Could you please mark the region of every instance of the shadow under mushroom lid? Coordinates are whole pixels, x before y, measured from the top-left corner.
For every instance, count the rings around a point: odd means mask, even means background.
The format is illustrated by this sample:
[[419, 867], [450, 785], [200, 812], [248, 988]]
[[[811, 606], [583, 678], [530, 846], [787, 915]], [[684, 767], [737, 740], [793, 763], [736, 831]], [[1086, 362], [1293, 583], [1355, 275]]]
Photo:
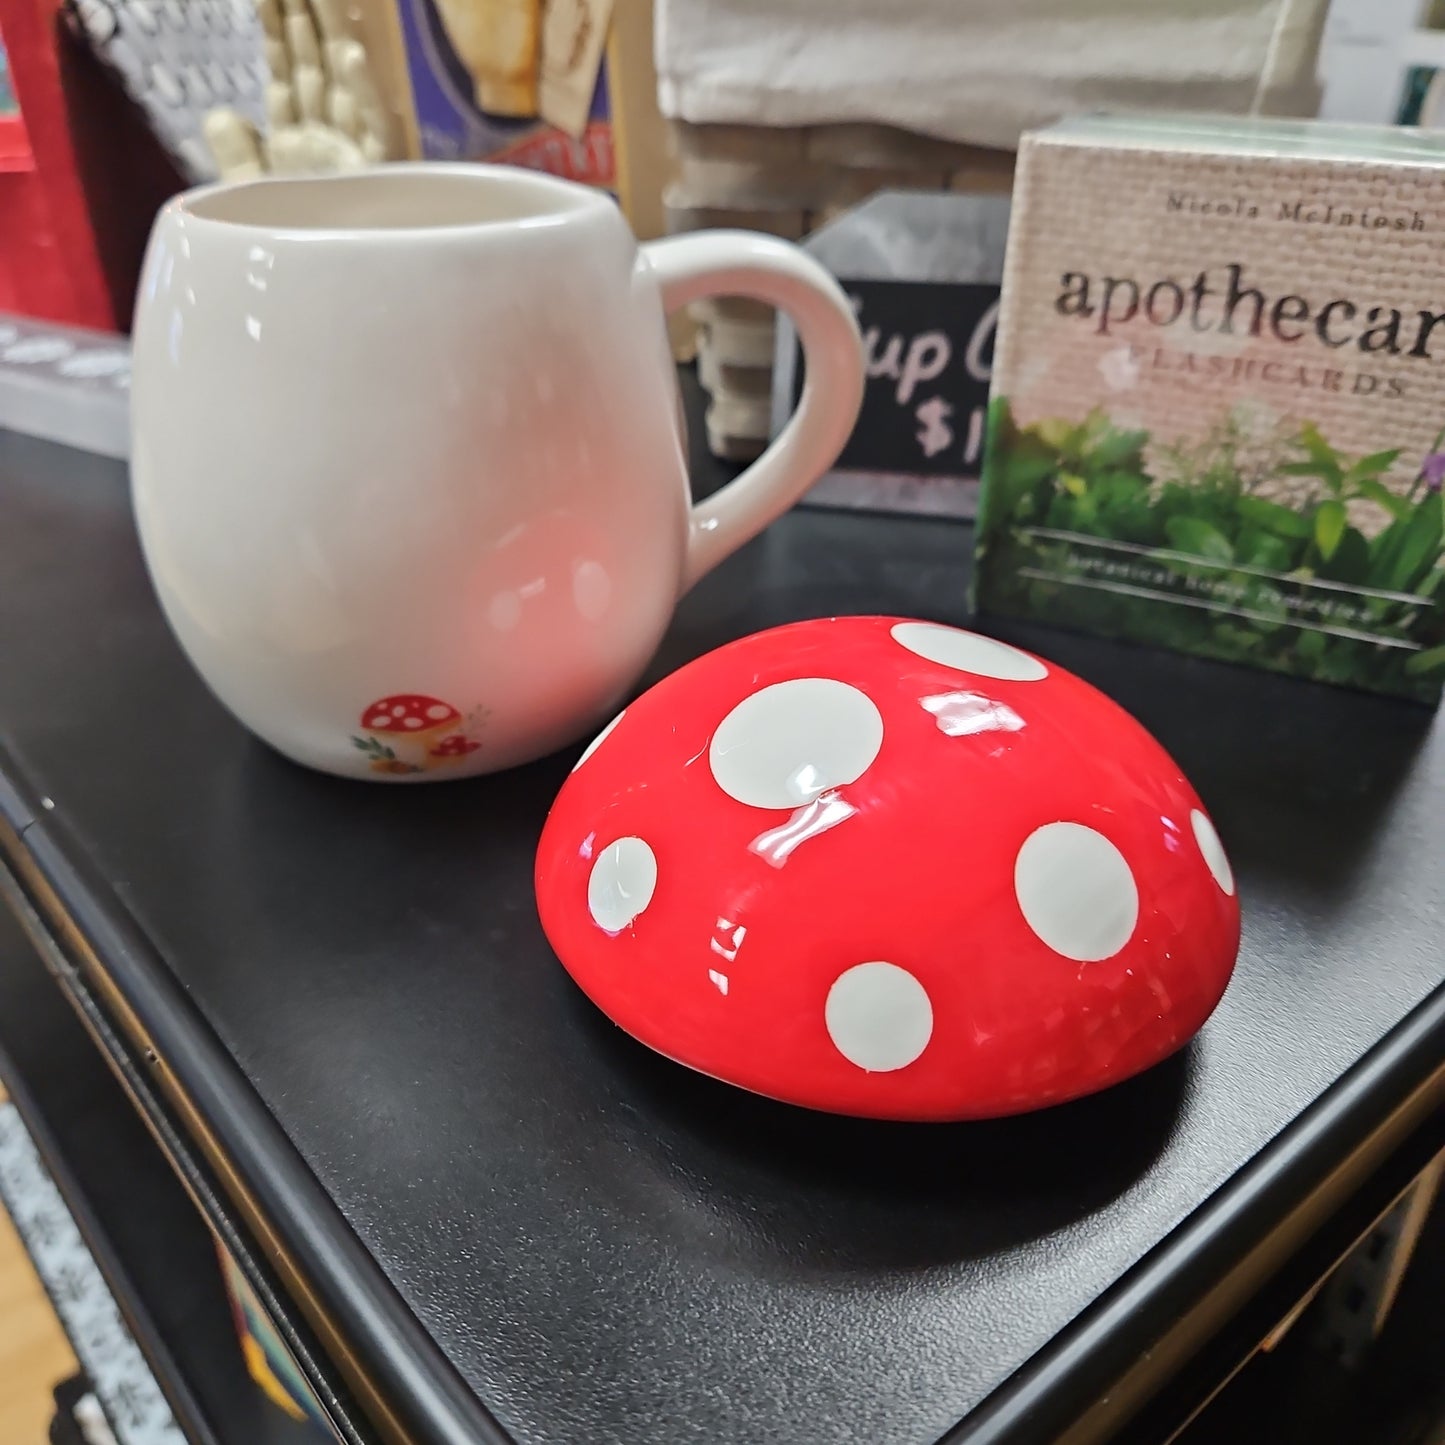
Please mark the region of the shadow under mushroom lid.
[[672, 1059], [725, 1081], [790, 1103], [859, 1116], [923, 1120], [981, 1118], [1042, 1107], [1106, 1087], [1171, 1055], [1199, 1029], [1225, 990], [1239, 946], [1239, 911], [1230, 864], [1200, 800], [1167, 753], [1129, 714], [1084, 681], [1036, 656], [975, 633], [908, 619], [864, 617], [808, 621], [752, 635], [687, 665], [632, 703], [584, 753], [558, 795], [539, 842], [535, 883], [543, 928], [563, 964], [593, 1001], [628, 1033]]

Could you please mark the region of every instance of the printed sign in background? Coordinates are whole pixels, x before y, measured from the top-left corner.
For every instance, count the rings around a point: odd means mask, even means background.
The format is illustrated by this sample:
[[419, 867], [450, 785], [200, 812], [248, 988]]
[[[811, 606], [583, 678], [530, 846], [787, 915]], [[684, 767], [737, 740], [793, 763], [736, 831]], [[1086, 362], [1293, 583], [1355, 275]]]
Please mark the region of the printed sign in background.
[[[830, 270], [853, 302], [864, 341], [867, 381], [858, 423], [838, 461], [804, 499], [811, 505], [971, 517], [976, 508], [996, 315], [1009, 215], [1008, 197], [924, 192], [884, 192], [805, 239], [803, 247]], [[793, 410], [801, 389], [802, 358], [792, 326], [780, 325], [773, 394], [773, 427], [776, 434]]]
[[[867, 382], [858, 421], [835, 469], [945, 477], [977, 477], [979, 472], [999, 290], [997, 285], [850, 280], [840, 282], [855, 307], [864, 341]], [[794, 395], [800, 394], [803, 369], [800, 355]]]

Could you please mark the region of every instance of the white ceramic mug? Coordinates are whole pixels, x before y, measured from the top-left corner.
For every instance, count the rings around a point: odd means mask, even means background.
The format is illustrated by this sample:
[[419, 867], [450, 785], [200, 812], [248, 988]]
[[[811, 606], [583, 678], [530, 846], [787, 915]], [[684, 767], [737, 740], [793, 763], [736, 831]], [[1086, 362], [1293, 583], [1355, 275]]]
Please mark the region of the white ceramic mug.
[[[166, 615], [192, 661], [221, 700], [249, 728], [296, 761], [342, 775], [411, 779], [455, 777], [513, 765], [571, 742], [613, 712], [653, 655], [680, 593], [789, 506], [835, 459], [855, 421], [864, 376], [856, 322], [840, 288], [794, 246], [747, 232], [700, 233], [639, 246], [608, 196], [538, 174], [499, 167], [414, 165], [316, 179], [274, 179], [197, 190], [169, 202], [156, 221], [145, 265], [134, 334], [133, 487], [142, 545]], [[691, 506], [665, 311], [716, 294], [744, 294], [779, 306], [794, 319], [807, 356], [807, 380], [795, 417], [762, 457], [714, 497]]]

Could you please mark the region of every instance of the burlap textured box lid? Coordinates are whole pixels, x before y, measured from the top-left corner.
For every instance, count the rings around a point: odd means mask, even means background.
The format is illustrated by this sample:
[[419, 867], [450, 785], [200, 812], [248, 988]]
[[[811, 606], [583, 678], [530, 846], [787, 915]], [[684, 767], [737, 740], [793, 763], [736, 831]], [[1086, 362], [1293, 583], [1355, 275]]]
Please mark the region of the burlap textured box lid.
[[1439, 700], [1445, 668], [1445, 137], [1409, 130], [1299, 122], [1103, 117], [1073, 120], [1025, 138], [1020, 151], [994, 366], [975, 590], [979, 607], [1426, 701]]

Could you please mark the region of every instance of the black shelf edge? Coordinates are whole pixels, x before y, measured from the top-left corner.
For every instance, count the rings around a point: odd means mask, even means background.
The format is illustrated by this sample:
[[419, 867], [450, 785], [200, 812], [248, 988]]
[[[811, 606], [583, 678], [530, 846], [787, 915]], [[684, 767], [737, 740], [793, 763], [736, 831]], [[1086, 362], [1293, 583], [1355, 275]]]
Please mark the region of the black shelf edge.
[[1329, 1218], [1269, 1280], [1219, 1334], [1204, 1343], [1166, 1390], [1147, 1402], [1110, 1445], [1153, 1445], [1172, 1440], [1202, 1415], [1207, 1421], [1209, 1408], [1254, 1358], [1268, 1335], [1328, 1277], [1370, 1233], [1445, 1148], [1445, 1111], [1436, 1110], [1392, 1153], [1338, 1212]]
[[[1117, 1284], [944, 1438], [944, 1445], [1023, 1445], [1048, 1439], [1080, 1445], [1106, 1440], [1148, 1404], [1158, 1388], [1280, 1269], [1445, 1099], [1445, 987], [1438, 988], [1200, 1209], [1186, 1219]], [[169, 1099], [181, 1099], [188, 1129], [203, 1128], [202, 1151], [219, 1154], [247, 1198], [237, 1201], [251, 1224], [264, 1230], [311, 1297], [333, 1356], [340, 1351], [348, 1384], [411, 1408], [382, 1425], [388, 1438], [428, 1445], [512, 1445], [512, 1439], [454, 1371], [373, 1261], [119, 901], [91, 877], [86, 855], [36, 808], [27, 809], [23, 783], [10, 773], [12, 795], [33, 820], [22, 832], [0, 829], [0, 845], [49, 931], [147, 1061]]]
[[[208, 1164], [224, 1179], [225, 1193], [278, 1271], [373, 1428], [394, 1445], [515, 1445], [512, 1438], [471, 1391], [377, 1266], [120, 901], [91, 876], [89, 859], [30, 798], [1, 749], [0, 784], [8, 784], [0, 821], [0, 861], [49, 944], [81, 981], [100, 1013], [145, 1061], [150, 1081]], [[305, 1371], [327, 1405], [330, 1382], [316, 1369]], [[337, 1425], [354, 1441], [365, 1439], [344, 1409]]]
[[[152, 1085], [157, 1059], [145, 1059], [126, 1041], [72, 963], [0, 856], [0, 899], [18, 921], [50, 981], [51, 990], [80, 1028], [92, 1062], [116, 1093], [121, 1109], [116, 1124], [126, 1123], [134, 1140], [158, 1158], [168, 1183], [179, 1189], [191, 1215], [228, 1251], [331, 1421], [337, 1435], [349, 1445], [369, 1445], [373, 1435], [358, 1424], [364, 1418], [288, 1302], [269, 1265], [271, 1241], [256, 1240], [234, 1216], [220, 1181], [190, 1143], [188, 1135]], [[0, 855], [6, 830], [0, 822]]]
[[17, 923], [0, 912], [0, 1071], [14, 1106], [182, 1431], [193, 1445], [298, 1445], [314, 1438], [268, 1402], [246, 1373], [210, 1233], [76, 1017]]
[[[1319, 1232], [1325, 1243], [1317, 1276], [1330, 1268], [1333, 1239], [1326, 1227], [1367, 1184], [1372, 1173], [1385, 1168], [1445, 1106], [1445, 990], [1437, 988], [1253, 1159], [961, 1424], [942, 1438], [941, 1445], [1015, 1445], [1042, 1440], [1074, 1445], [1108, 1441], [1148, 1405], [1158, 1389], [1214, 1338]], [[1367, 1191], [1358, 1230], [1368, 1227], [1376, 1202]]]

